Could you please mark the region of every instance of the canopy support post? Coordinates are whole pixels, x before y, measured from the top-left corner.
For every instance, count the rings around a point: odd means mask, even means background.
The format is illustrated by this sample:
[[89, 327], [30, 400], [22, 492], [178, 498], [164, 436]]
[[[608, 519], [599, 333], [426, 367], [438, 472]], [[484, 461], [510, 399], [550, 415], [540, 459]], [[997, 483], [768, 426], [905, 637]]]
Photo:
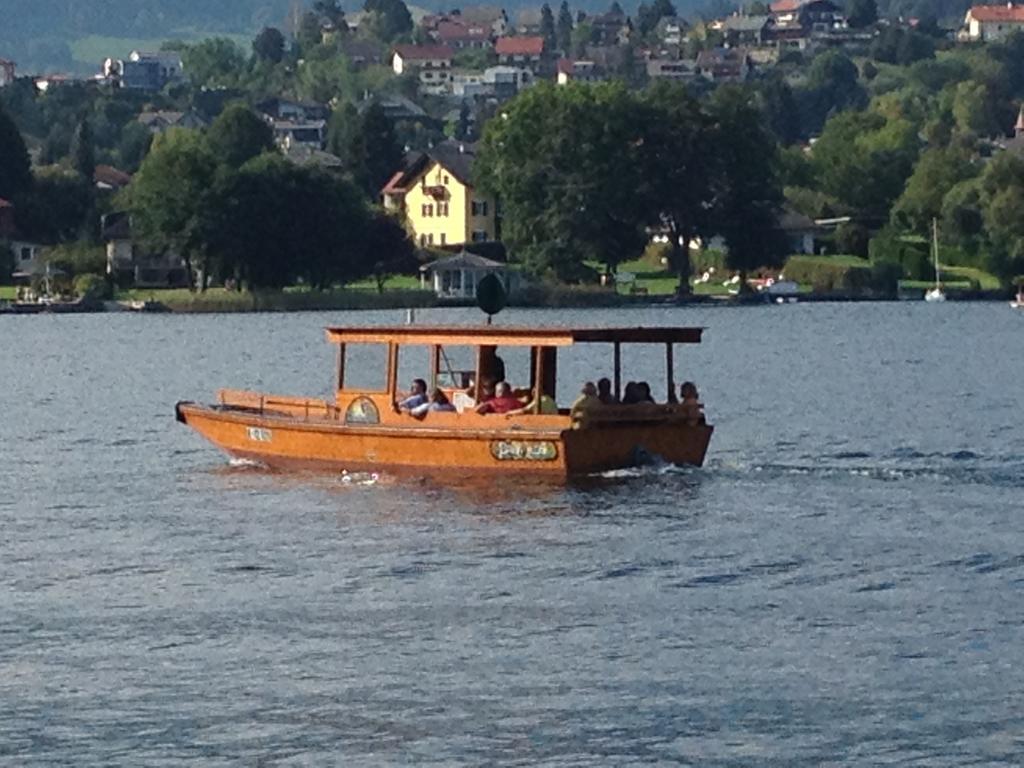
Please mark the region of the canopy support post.
[[535, 358], [534, 385], [534, 406], [533, 410], [535, 414], [541, 414], [541, 402], [544, 390], [544, 348], [538, 346], [534, 348]]
[[674, 379], [674, 351], [672, 342], [666, 343], [666, 364], [667, 386], [668, 395], [667, 396], [667, 402], [671, 404], [677, 402]]
[[387, 383], [389, 396], [394, 399], [397, 392], [398, 359], [398, 344], [391, 342], [388, 347]]
[[344, 381], [346, 346], [343, 342], [338, 345], [336, 372], [336, 391], [340, 391], [344, 389]]
[[435, 344], [430, 346], [431, 354], [430, 370], [431, 384], [431, 391], [438, 387], [438, 377], [440, 369], [440, 345]]
[[613, 343], [613, 378], [614, 394], [616, 401], [621, 401], [621, 343], [617, 341]]

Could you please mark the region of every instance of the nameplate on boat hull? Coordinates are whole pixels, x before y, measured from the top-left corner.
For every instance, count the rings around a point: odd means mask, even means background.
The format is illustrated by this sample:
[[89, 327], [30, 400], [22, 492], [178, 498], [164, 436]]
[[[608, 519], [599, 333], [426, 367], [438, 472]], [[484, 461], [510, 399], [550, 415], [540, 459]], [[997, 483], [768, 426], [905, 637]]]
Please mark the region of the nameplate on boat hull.
[[365, 425], [374, 425], [380, 423], [380, 416], [377, 408], [373, 401], [365, 397], [359, 397], [352, 401], [346, 410], [344, 419], [346, 424]]
[[558, 448], [554, 442], [548, 441], [495, 440], [490, 443], [491, 455], [499, 461], [552, 461], [558, 458]]
[[257, 427], [247, 427], [247, 433], [248, 437], [251, 441], [268, 443], [272, 441], [272, 432], [268, 429]]

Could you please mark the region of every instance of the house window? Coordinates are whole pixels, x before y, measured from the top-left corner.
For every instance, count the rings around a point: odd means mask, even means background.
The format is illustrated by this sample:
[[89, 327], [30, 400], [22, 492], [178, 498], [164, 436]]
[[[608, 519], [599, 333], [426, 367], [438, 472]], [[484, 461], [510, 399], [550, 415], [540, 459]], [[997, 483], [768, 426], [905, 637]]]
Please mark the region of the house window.
[[20, 255], [21, 261], [30, 261], [32, 258], [32, 251], [31, 247], [22, 247], [20, 250]]
[[472, 216], [488, 216], [488, 206], [487, 201], [472, 201]]
[[427, 238], [427, 244], [429, 245], [433, 245], [434, 239], [433, 235], [432, 233], [428, 233]]
[[421, 247], [425, 247], [427, 244], [427, 237], [425, 234], [421, 234], [419, 238], [420, 244]]
[[488, 241], [488, 235], [486, 231], [478, 230], [474, 230], [471, 236], [473, 242], [484, 242]]
[[449, 176], [444, 174], [443, 179], [443, 183], [445, 186], [449, 185]]
[[447, 217], [449, 214], [449, 205], [446, 201], [442, 203], [437, 204], [438, 211], [437, 209], [438, 216], [442, 216]]
[[433, 217], [433, 204], [423, 204], [421, 212], [423, 217]]
[[446, 246], [446, 233], [440, 233], [440, 245], [444, 246], [445, 244]]

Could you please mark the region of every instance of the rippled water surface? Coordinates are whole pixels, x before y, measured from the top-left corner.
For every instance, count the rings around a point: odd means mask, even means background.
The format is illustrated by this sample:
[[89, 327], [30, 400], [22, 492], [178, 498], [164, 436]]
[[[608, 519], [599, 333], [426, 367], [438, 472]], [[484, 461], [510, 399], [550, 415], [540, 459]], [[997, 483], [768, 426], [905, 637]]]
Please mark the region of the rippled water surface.
[[[501, 322], [705, 325], [705, 344], [678, 351], [683, 376], [697, 381], [716, 431], [705, 469], [623, 472], [567, 488], [517, 482], [481, 484], [274, 474], [230, 462], [172, 418], [177, 399], [208, 399], [221, 385], [318, 396], [328, 392], [333, 357], [320, 329], [330, 323], [399, 322], [402, 313], [199, 316], [0, 316], [0, 765], [539, 765], [1014, 766], [1024, 764], [1024, 314], [999, 305], [920, 303], [508, 313]], [[608, 372], [610, 356], [599, 348], [559, 366], [567, 387]], [[659, 355], [627, 358], [628, 377], [663, 381]], [[469, 319], [471, 313], [421, 313], [419, 321]]]

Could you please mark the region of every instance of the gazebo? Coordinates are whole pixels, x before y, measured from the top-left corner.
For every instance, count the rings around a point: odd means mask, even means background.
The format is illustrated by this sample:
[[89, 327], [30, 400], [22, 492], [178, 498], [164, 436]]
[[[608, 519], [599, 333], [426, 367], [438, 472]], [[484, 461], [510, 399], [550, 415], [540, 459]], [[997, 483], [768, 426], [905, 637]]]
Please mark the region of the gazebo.
[[487, 274], [496, 274], [501, 280], [507, 292], [512, 290], [512, 275], [509, 271], [507, 264], [489, 259], [464, 250], [457, 254], [428, 263], [420, 267], [420, 276], [421, 286], [424, 290], [432, 289], [439, 298], [456, 299], [476, 299], [476, 286]]

